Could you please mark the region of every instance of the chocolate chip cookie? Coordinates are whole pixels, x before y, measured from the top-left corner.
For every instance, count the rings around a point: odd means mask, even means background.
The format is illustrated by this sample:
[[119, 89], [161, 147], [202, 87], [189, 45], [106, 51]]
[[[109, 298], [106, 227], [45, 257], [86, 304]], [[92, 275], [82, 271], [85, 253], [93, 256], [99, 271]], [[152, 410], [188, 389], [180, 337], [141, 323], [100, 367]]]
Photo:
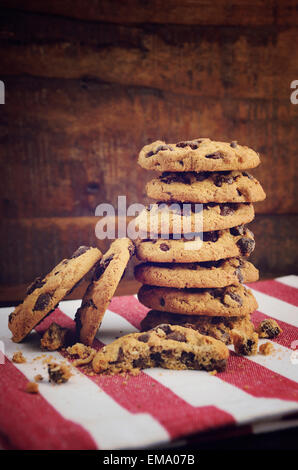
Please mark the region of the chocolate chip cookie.
[[197, 288], [224, 287], [230, 285], [236, 285], [242, 282], [248, 283], [257, 281], [259, 277], [259, 271], [249, 262], [240, 258], [230, 258], [221, 260], [196, 263], [144, 263], [140, 264], [135, 267], [135, 276], [137, 280], [143, 284], [158, 286], [182, 288]]
[[200, 138], [190, 141], [185, 141], [174, 144], [168, 144], [162, 141], [156, 141], [151, 144], [144, 146], [140, 152], [138, 162], [142, 167], [148, 170], [167, 171], [181, 172], [192, 171], [198, 172], [209, 171], [242, 170], [253, 168], [259, 165], [260, 161], [259, 154], [253, 150], [245, 146], [240, 145], [235, 141], [229, 143], [225, 142], [212, 141], [208, 138]]
[[231, 331], [235, 329], [241, 333], [254, 333], [254, 326], [250, 319], [249, 315], [241, 317], [234, 317], [206, 316], [190, 315], [176, 314], [168, 312], [154, 310], [150, 310], [141, 322], [141, 327], [142, 331], [146, 331], [164, 323], [172, 325], [178, 325], [196, 330], [201, 334], [211, 336], [227, 344], [232, 344]]
[[146, 191], [148, 196], [159, 201], [175, 201], [201, 203], [217, 202], [218, 203], [228, 203], [255, 202], [264, 200], [266, 196], [262, 186], [249, 172], [231, 171], [229, 172], [203, 172], [199, 173], [191, 172], [180, 173], [174, 172], [165, 172], [159, 177], [148, 182], [146, 186]]
[[65, 259], [58, 264], [50, 273], [43, 278], [37, 278], [29, 287], [27, 291], [27, 295], [22, 304], [16, 307], [14, 311], [10, 314], [8, 326], [13, 335], [12, 340], [18, 342], [25, 338], [38, 323], [46, 316], [57, 307], [59, 303], [78, 283], [102, 256], [101, 252], [97, 248], [81, 246], [69, 259]]
[[229, 351], [225, 344], [211, 337], [202, 335], [199, 332], [192, 329], [174, 325], [163, 324], [145, 333], [133, 333], [122, 337], [104, 347], [98, 352], [93, 360], [93, 368], [96, 373], [114, 374], [126, 372], [137, 373], [142, 369], [153, 367], [160, 367], [168, 369], [176, 369], [181, 370], [190, 369], [194, 370], [221, 371], [225, 370], [227, 360], [229, 356]]
[[147, 307], [151, 309], [191, 315], [220, 316], [243, 316], [251, 313], [259, 306], [251, 291], [241, 284], [237, 286], [230, 286], [222, 288], [198, 289], [200, 288], [184, 289], [143, 285], [138, 292], [138, 300]]
[[143, 261], [173, 263], [171, 262], [182, 263], [209, 261], [215, 261], [230, 257], [248, 257], [253, 251], [255, 247], [254, 234], [246, 227], [242, 225], [240, 226], [218, 231], [206, 232], [195, 235], [192, 241], [184, 238], [178, 239], [171, 239], [165, 240], [160, 238], [152, 239], [137, 239], [135, 243], [136, 245], [136, 254], [138, 258]]
[[167, 203], [152, 204], [138, 215], [135, 220], [135, 227], [137, 231], [147, 234], [157, 233], [158, 234], [195, 232], [202, 231], [213, 231], [220, 230], [251, 222], [254, 218], [254, 209], [252, 204], [248, 203], [232, 203], [220, 204], [212, 203], [203, 205], [203, 210], [201, 211], [200, 204], [184, 204], [176, 202], [171, 204]]
[[81, 306], [78, 310], [75, 318], [80, 342], [90, 346], [94, 339], [96, 333], [101, 324], [105, 312], [112, 298], [119, 283], [130, 258], [134, 252], [134, 245], [132, 241], [127, 238], [115, 240], [96, 267], [92, 281], [88, 287], [86, 292], [83, 297]]

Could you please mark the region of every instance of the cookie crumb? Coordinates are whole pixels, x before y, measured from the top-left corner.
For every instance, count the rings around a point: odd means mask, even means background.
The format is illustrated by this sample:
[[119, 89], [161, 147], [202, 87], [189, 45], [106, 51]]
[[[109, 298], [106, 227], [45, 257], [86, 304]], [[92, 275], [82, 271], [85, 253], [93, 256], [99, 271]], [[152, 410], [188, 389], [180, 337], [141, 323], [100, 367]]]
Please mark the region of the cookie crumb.
[[17, 363], [25, 363], [27, 362], [25, 357], [24, 357], [22, 352], [20, 351], [14, 353], [12, 358], [12, 362]]
[[235, 352], [238, 354], [250, 356], [251, 355], [256, 355], [258, 350], [258, 335], [257, 333], [253, 333], [250, 335], [243, 335], [239, 334], [236, 330], [232, 330], [231, 334]]
[[59, 384], [67, 382], [71, 376], [70, 368], [68, 365], [61, 363], [62, 364], [54, 363], [49, 363], [48, 366], [49, 381], [53, 383]]
[[63, 328], [57, 323], [53, 322], [49, 327], [44, 333], [41, 339], [40, 344], [42, 349], [51, 351], [58, 350], [67, 345], [67, 336], [69, 332], [68, 328]]
[[264, 320], [258, 325], [257, 330], [256, 330], [260, 338], [266, 338], [271, 339], [276, 338], [281, 332], [282, 334], [282, 330], [278, 324], [274, 319], [270, 318]]
[[217, 373], [217, 371], [215, 370], [213, 370], [208, 373], [211, 375], [216, 375]]
[[91, 347], [85, 345], [81, 343], [76, 343], [76, 344], [72, 346], [67, 348], [66, 351], [70, 356], [75, 356], [78, 358], [73, 361], [73, 365], [76, 366], [85, 365], [90, 363], [93, 359], [96, 354], [97, 351]]
[[43, 378], [41, 374], [37, 374], [34, 378], [35, 382], [39, 382], [43, 380]]
[[34, 394], [39, 392], [39, 388], [37, 383], [33, 382], [27, 382], [25, 389], [25, 392], [28, 393]]
[[259, 349], [259, 353], [263, 355], [268, 355], [272, 354], [274, 350], [274, 346], [269, 342], [260, 345]]

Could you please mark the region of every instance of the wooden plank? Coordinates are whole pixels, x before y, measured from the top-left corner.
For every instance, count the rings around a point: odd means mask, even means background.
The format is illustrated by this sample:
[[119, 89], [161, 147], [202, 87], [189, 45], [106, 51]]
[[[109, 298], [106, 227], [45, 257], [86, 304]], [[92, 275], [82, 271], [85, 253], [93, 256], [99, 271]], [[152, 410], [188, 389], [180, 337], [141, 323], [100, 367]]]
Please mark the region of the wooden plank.
[[272, 25], [261, 27], [198, 26], [168, 25], [123, 25], [75, 21], [65, 18], [40, 15], [7, 10], [2, 13], [0, 22], [2, 45], [0, 49], [0, 62], [6, 75], [17, 75], [26, 74], [38, 76], [76, 79], [89, 77], [106, 82], [117, 83], [124, 85], [147, 87], [184, 94], [216, 98], [241, 98], [289, 100], [291, 81], [297, 77], [298, 69], [297, 61], [292, 60], [292, 48], [298, 39], [298, 29]]
[[[23, 294], [25, 285], [29, 285], [35, 277], [45, 274], [63, 258], [69, 256], [81, 244], [97, 246], [103, 251], [107, 249], [110, 242], [106, 240], [102, 241], [97, 240], [95, 234], [95, 224], [98, 219], [94, 217], [70, 218], [35, 219], [5, 220], [0, 235], [0, 239], [6, 241], [1, 243], [1, 257], [3, 268], [0, 275], [0, 302], [11, 302], [19, 300]], [[255, 232], [256, 248], [251, 258], [252, 262], [260, 269], [261, 278], [265, 278], [297, 273], [298, 258], [297, 260], [296, 236], [298, 228], [298, 215], [276, 215], [272, 216], [266, 215], [261, 215], [256, 217], [255, 221], [248, 226]], [[134, 257], [124, 275], [124, 281], [134, 281], [133, 273], [134, 265], [138, 262]], [[85, 287], [84, 282], [74, 296], [80, 297]], [[131, 288], [129, 293], [133, 292], [134, 283], [129, 284]]]
[[79, 0], [42, 0], [2, 0], [2, 5], [10, 8], [33, 11], [85, 20], [116, 23], [145, 23], [186, 24], [191, 25], [195, 24], [206, 25], [210, 24], [215, 25], [265, 25], [277, 22], [281, 24], [298, 24], [296, 4], [295, 0], [285, 0], [278, 2], [271, 0], [238, 0], [232, 3], [228, 1], [218, 0], [166, 0], [151, 0], [147, 2], [140, 0], [94, 0], [86, 2]]
[[298, 205], [296, 182], [298, 178], [296, 159], [298, 148], [296, 136], [298, 124], [298, 106], [292, 105], [290, 101], [238, 100], [198, 97], [174, 94], [170, 92], [159, 93], [152, 89], [105, 84], [92, 81], [45, 79], [26, 77], [3, 77], [6, 84], [6, 105], [1, 109], [0, 122], [0, 167], [5, 184], [2, 188], [0, 211], [2, 216], [10, 218], [25, 217], [92, 216], [98, 203], [106, 202], [117, 206], [117, 195], [127, 195], [127, 204], [146, 201], [145, 184], [153, 176], [136, 164], [138, 151], [144, 144], [157, 139], [164, 139], [171, 142], [203, 136], [209, 136], [219, 140], [236, 140], [261, 152], [262, 164], [253, 172], [262, 183], [268, 195], [265, 201], [256, 205], [257, 213], [296, 213]]
[[128, 0], [124, 2], [120, 0], [95, 0], [83, 3], [78, 0], [71, 1], [67, 0], [62, 2], [58, 0], [45, 1], [33, 0], [2, 0], [3, 6], [25, 10], [64, 16], [93, 21], [105, 21], [115, 23], [140, 23], [195, 24], [257, 24], [268, 24], [274, 20], [274, 0], [265, 1], [265, 5], [261, 0], [255, 0], [251, 2], [247, 0], [239, 0], [231, 7], [227, 2], [207, 0], [194, 2], [190, 0], [179, 1], [175, 0], [167, 0], [166, 4], [161, 0], [155, 0], [148, 2], [137, 0]]

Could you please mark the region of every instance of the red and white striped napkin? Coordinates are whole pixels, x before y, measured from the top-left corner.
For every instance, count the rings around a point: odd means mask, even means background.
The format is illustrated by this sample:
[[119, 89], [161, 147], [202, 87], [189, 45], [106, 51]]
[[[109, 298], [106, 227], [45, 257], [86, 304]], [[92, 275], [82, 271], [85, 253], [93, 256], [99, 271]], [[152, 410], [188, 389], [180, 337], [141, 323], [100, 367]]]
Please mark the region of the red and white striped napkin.
[[[40, 355], [39, 336], [53, 320], [63, 326], [74, 328], [73, 318], [80, 301], [66, 301], [39, 325], [36, 330], [23, 344], [13, 344], [7, 325], [7, 318], [12, 308], [0, 309], [0, 343], [4, 352], [4, 364], [0, 364], [0, 434], [3, 448], [30, 449], [108, 449], [141, 448], [168, 445], [172, 440], [210, 431], [218, 432], [225, 427], [248, 432], [260, 432], [297, 425], [298, 415], [298, 352], [298, 309], [298, 276], [286, 276], [275, 280], [258, 282], [249, 285], [259, 302], [259, 310], [253, 314], [253, 321], [257, 323], [268, 316], [276, 319], [284, 332], [273, 341], [275, 349], [274, 355], [245, 357], [234, 354], [232, 346], [227, 370], [214, 376], [202, 371], [172, 371], [158, 368], [145, 370], [135, 377], [111, 376], [88, 376], [73, 367], [74, 374], [66, 385], [55, 385], [48, 384], [45, 364], [35, 358]], [[119, 336], [131, 332], [138, 331], [140, 321], [148, 310], [138, 302], [135, 296], [126, 296], [113, 299], [97, 334], [96, 346], [109, 343]], [[46, 378], [39, 385], [40, 394], [29, 394], [24, 391], [26, 383], [39, 373]], [[18, 350], [22, 351], [27, 360], [24, 364], [11, 363], [12, 354]], [[66, 360], [60, 352], [53, 352], [52, 357], [58, 360]]]

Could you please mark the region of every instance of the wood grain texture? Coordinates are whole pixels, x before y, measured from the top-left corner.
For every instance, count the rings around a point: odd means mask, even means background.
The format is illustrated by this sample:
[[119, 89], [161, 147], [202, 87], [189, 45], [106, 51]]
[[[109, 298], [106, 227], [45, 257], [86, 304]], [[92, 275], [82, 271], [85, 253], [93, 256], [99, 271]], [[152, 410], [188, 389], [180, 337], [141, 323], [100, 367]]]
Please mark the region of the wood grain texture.
[[85, 3], [80, 0], [53, 0], [49, 1], [31, 0], [2, 0], [2, 4], [9, 8], [39, 12], [85, 20], [125, 24], [134, 23], [143, 23], [199, 25], [266, 25], [274, 23], [286, 25], [293, 24], [298, 24], [297, 17], [297, 3], [293, 0], [282, 1], [270, 0], [238, 0], [234, 2], [219, 0], [169, 0], [165, 2], [161, 0], [89, 0]]
[[[110, 240], [98, 240], [95, 235], [95, 226], [99, 218], [93, 217], [84, 217], [60, 218], [46, 218], [5, 220], [0, 233], [0, 238], [9, 240], [5, 246], [1, 245], [0, 254], [4, 269], [0, 274], [0, 300], [7, 301], [20, 300], [19, 296], [24, 290], [24, 286], [30, 284], [35, 277], [46, 274], [50, 270], [62, 259], [70, 256], [79, 245], [89, 245], [96, 246], [104, 252], [109, 248]], [[260, 278], [265, 278], [297, 273], [298, 259], [297, 247], [298, 215], [277, 215], [273, 216], [267, 215], [260, 215], [248, 226], [254, 231], [256, 242], [256, 248], [250, 260], [260, 269]], [[133, 269], [138, 260], [134, 257], [125, 272], [124, 281], [131, 281], [130, 286], [133, 286]], [[77, 291], [77, 295], [81, 295], [83, 286]]]
[[0, 59], [5, 74], [28, 74], [37, 76], [75, 79], [89, 77], [106, 82], [153, 88], [191, 95], [218, 98], [241, 98], [289, 100], [290, 84], [298, 71], [297, 61], [293, 60], [291, 50], [297, 42], [297, 28], [280, 26], [272, 24], [259, 27], [200, 25], [171, 25], [149, 24], [133, 25], [86, 22], [82, 22], [60, 17], [48, 17], [43, 15], [3, 10], [0, 21], [1, 37], [3, 46], [0, 50]]
[[[24, 286], [36, 276], [45, 273], [62, 258], [69, 255], [79, 244], [98, 244], [104, 251], [109, 244], [96, 240], [94, 233], [94, 210], [99, 203], [112, 203], [117, 209], [117, 195], [127, 195], [127, 205], [136, 202], [146, 203], [145, 184], [153, 176], [136, 165], [138, 151], [145, 144], [158, 139], [172, 142], [206, 136], [219, 140], [236, 140], [261, 152], [262, 164], [252, 172], [262, 182], [268, 198], [255, 206], [258, 216], [254, 224], [258, 246], [253, 258], [264, 277], [293, 273], [296, 267], [297, 198], [297, 152], [298, 105], [290, 103], [290, 83], [298, 77], [298, 63], [295, 59], [295, 47], [298, 41], [298, 12], [295, 0], [240, 0], [233, 3], [220, 0], [170, 0], [166, 1], [110, 0], [58, 0], [2, 0], [0, 20], [0, 49], [1, 77], [5, 84], [6, 102], [0, 109], [0, 168], [2, 179], [0, 203], [1, 229], [1, 259], [4, 267], [0, 276], [0, 300], [10, 301], [21, 298]], [[132, 267], [127, 272], [125, 281], [132, 283]]]
[[136, 202], [146, 202], [145, 185], [151, 175], [136, 164], [138, 150], [146, 143], [161, 138], [174, 141], [208, 135], [220, 140], [237, 140], [261, 151], [262, 164], [252, 172], [262, 183], [268, 196], [265, 201], [256, 205], [257, 213], [297, 213], [297, 146], [296, 131], [298, 123], [298, 109], [289, 102], [266, 102], [192, 97], [135, 87], [128, 87], [91, 81], [83, 82], [75, 80], [41, 79], [29, 77], [7, 77], [7, 103], [0, 117], [0, 162], [3, 179], [6, 183], [2, 189], [1, 214], [6, 217], [92, 216], [97, 205], [103, 202], [117, 204], [117, 195], [127, 195], [127, 205]]

